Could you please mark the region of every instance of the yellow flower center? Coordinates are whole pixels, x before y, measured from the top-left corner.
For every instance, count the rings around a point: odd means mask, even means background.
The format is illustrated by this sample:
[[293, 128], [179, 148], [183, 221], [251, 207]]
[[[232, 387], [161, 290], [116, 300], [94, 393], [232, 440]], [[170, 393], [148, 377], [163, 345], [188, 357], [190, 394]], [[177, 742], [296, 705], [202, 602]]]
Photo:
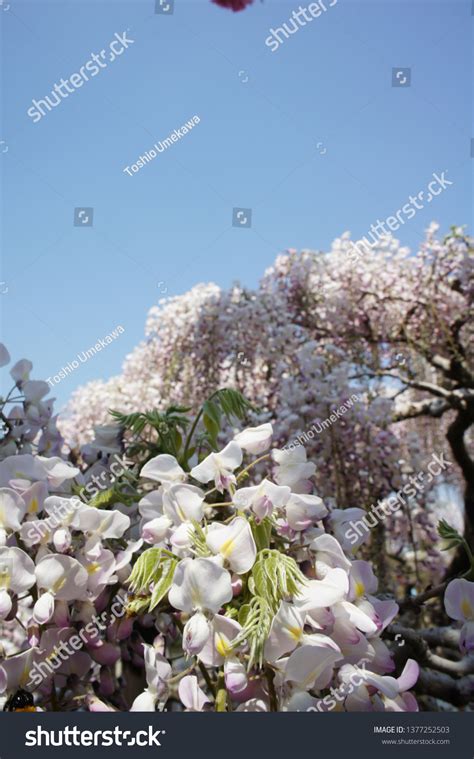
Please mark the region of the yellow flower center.
[[355, 591], [356, 595], [358, 598], [365, 594], [365, 587], [363, 583], [364, 582], [358, 581], [355, 584]]

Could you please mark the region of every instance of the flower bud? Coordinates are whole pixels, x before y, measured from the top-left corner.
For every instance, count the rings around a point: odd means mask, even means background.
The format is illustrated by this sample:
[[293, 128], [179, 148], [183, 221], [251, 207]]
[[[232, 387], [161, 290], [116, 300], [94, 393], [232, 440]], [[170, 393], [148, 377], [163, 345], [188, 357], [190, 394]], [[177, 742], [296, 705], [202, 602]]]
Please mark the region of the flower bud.
[[184, 628], [183, 633], [183, 649], [187, 654], [189, 656], [197, 655], [203, 648], [209, 636], [210, 630], [209, 623], [205, 616], [201, 612], [197, 612], [189, 619]]
[[53, 539], [53, 543], [57, 552], [60, 553], [65, 553], [69, 548], [71, 544], [72, 540], [69, 530], [64, 528], [60, 528], [54, 532]]

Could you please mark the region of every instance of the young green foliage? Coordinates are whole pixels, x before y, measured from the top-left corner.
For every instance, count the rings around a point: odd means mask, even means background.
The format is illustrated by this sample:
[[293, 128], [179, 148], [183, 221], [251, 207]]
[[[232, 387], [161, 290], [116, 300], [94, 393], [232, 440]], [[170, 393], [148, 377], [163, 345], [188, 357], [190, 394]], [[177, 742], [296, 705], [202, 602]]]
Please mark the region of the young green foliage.
[[306, 579], [293, 558], [278, 551], [266, 548], [258, 553], [249, 582], [249, 587], [254, 595], [265, 598], [275, 614], [281, 601], [295, 595], [299, 595], [302, 585], [306, 584]]
[[132, 593], [137, 594], [138, 598], [133, 599], [128, 606], [128, 611], [132, 613], [140, 613], [153, 610], [165, 596], [171, 586], [178, 560], [168, 552], [156, 547], [152, 547], [144, 552], [137, 561], [129, 579], [129, 585]]

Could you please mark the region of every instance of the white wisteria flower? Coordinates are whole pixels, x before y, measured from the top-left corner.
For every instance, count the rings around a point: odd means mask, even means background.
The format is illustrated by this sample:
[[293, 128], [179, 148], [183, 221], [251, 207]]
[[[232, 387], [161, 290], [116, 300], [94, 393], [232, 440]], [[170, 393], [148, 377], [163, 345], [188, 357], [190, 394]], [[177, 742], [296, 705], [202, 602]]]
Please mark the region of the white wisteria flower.
[[252, 510], [259, 520], [271, 515], [274, 509], [281, 509], [287, 502], [291, 495], [291, 491], [289, 487], [276, 485], [265, 478], [256, 486], [241, 488], [235, 491], [232, 500], [235, 506], [241, 510]]
[[141, 470], [140, 475], [141, 477], [164, 483], [169, 483], [186, 480], [186, 474], [179, 464], [174, 456], [167, 454], [159, 454], [146, 463]]
[[167, 660], [157, 649], [150, 645], [143, 643], [146, 677], [148, 687], [143, 693], [136, 697], [130, 709], [133, 712], [155, 712], [157, 702], [161, 699], [166, 699], [168, 688], [167, 682], [172, 673], [172, 668]]
[[6, 619], [12, 608], [12, 596], [19, 595], [30, 589], [35, 583], [35, 565], [31, 558], [21, 549], [17, 547], [0, 547], [0, 619]]
[[178, 565], [174, 574], [173, 582], [169, 591], [169, 602], [177, 609], [190, 613], [197, 611], [207, 611], [216, 614], [225, 603], [230, 601], [233, 596], [230, 573], [211, 559], [205, 558], [199, 558], [193, 559], [185, 558]]
[[273, 620], [269, 635], [265, 645], [265, 656], [268, 661], [274, 662], [284, 655], [293, 651], [300, 642], [303, 636], [304, 625], [305, 621], [305, 613], [295, 606], [287, 602], [281, 602], [278, 612]]
[[21, 523], [26, 511], [26, 506], [22, 497], [13, 490], [8, 488], [0, 488], [0, 545], [5, 545], [8, 535], [15, 532], [19, 531], [21, 527]]
[[183, 649], [189, 657], [196, 655], [201, 651], [208, 639], [210, 632], [210, 625], [208, 620], [204, 614], [198, 611], [192, 615], [185, 625], [183, 632]]
[[71, 557], [59, 554], [51, 554], [43, 557], [38, 563], [35, 569], [36, 580], [38, 588], [45, 591], [38, 599], [34, 606], [33, 617], [38, 624], [45, 624], [53, 617], [55, 600], [87, 600], [88, 573], [79, 561]]
[[446, 589], [444, 597], [444, 603], [447, 615], [453, 619], [464, 623], [461, 629], [460, 644], [461, 650], [465, 653], [471, 653], [474, 649], [474, 583], [463, 578], [459, 578], [451, 581]]
[[191, 473], [192, 477], [202, 483], [207, 483], [213, 479], [216, 489], [221, 492], [228, 488], [231, 483], [235, 485], [236, 479], [233, 473], [242, 463], [242, 452], [241, 447], [234, 441], [230, 441], [221, 452], [209, 454], [201, 463], [192, 468]]
[[249, 571], [255, 562], [257, 551], [255, 541], [249, 523], [242, 517], [236, 517], [230, 524], [225, 525], [217, 523], [212, 523], [209, 527], [206, 536], [206, 542], [211, 551], [215, 554], [219, 554], [229, 565], [232, 570], [238, 574], [243, 574]]
[[84, 550], [89, 550], [95, 545], [103, 539], [112, 538], [121, 538], [125, 532], [130, 526], [130, 517], [117, 510], [105, 511], [92, 507], [86, 507], [80, 510], [78, 517], [78, 523], [79, 529], [89, 536]]
[[273, 434], [273, 429], [271, 423], [265, 423], [256, 427], [248, 427], [234, 436], [234, 439], [242, 449], [251, 454], [260, 455], [269, 448]]
[[342, 569], [336, 568], [328, 571], [323, 580], [313, 580], [307, 583], [303, 588], [299, 596], [295, 599], [295, 603], [301, 611], [310, 611], [330, 607], [334, 604], [344, 599], [348, 592], [349, 588], [349, 581], [347, 573]]
[[308, 690], [314, 688], [318, 689], [325, 688], [330, 682], [332, 678], [335, 664], [344, 659], [339, 647], [328, 638], [329, 643], [320, 645], [315, 644], [304, 645], [293, 651], [286, 663], [285, 680], [295, 683], [300, 687]]
[[287, 521], [291, 528], [297, 531], [305, 530], [317, 521], [322, 519], [329, 513], [320, 497], [308, 494], [292, 494], [285, 506], [285, 510]]
[[163, 492], [163, 512], [174, 524], [178, 525], [183, 522], [201, 521], [204, 514], [204, 509], [203, 505], [205, 494], [197, 487], [191, 485], [178, 483], [172, 485]]
[[303, 446], [299, 445], [290, 450], [285, 450], [273, 449], [272, 456], [277, 466], [275, 474], [275, 479], [278, 484], [288, 486], [295, 492], [304, 486], [309, 477], [313, 475], [316, 470], [315, 464], [311, 462], [307, 462], [306, 452]]
[[193, 675], [187, 675], [181, 679], [178, 690], [179, 697], [185, 708], [191, 711], [202, 711], [205, 705], [210, 703], [209, 699], [201, 688], [199, 687], [197, 677]]

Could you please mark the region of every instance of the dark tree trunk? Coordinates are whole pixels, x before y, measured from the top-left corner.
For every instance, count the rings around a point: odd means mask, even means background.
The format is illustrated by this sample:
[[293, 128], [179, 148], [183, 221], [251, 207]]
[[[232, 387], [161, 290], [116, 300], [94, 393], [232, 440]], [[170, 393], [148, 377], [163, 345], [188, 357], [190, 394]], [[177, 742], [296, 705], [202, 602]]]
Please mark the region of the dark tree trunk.
[[[474, 461], [470, 456], [465, 443], [465, 433], [474, 422], [474, 404], [471, 400], [466, 409], [459, 410], [456, 417], [448, 428], [447, 437], [455, 460], [461, 470], [465, 480], [464, 502], [465, 508], [465, 537], [471, 549], [474, 549]], [[447, 572], [447, 578], [455, 576], [468, 569], [467, 559], [465, 551], [461, 549], [456, 554]]]

